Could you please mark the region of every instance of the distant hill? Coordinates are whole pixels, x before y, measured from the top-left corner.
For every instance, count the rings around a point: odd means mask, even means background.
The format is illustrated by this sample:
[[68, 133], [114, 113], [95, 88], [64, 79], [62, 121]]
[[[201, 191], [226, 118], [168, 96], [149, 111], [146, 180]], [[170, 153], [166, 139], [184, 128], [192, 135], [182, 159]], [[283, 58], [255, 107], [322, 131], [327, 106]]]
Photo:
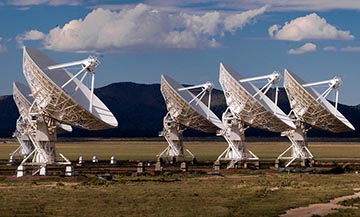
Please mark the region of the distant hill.
[[0, 137], [11, 137], [14, 130], [16, 126], [16, 121], [19, 116], [18, 110], [13, 99], [12, 95], [7, 95], [5, 96], [0, 96]]
[[[162, 130], [162, 121], [164, 116], [167, 112], [165, 104], [161, 93], [159, 84], [140, 84], [129, 82], [112, 83], [107, 86], [99, 88], [95, 90], [96, 95], [102, 100], [113, 113], [119, 122], [119, 127], [112, 129], [100, 131], [88, 131], [75, 128], [74, 132], [63, 135], [69, 137], [158, 137], [158, 132]], [[19, 115], [12, 96], [0, 96], [0, 137], [10, 137], [15, 128], [16, 120]], [[360, 137], [360, 105], [356, 106], [349, 106], [339, 104], [339, 111], [348, 118], [357, 130], [353, 132], [339, 134], [335, 134], [315, 129], [309, 131], [309, 136], [324, 137]], [[224, 96], [222, 92], [218, 90], [213, 90], [212, 101], [212, 109], [221, 119], [221, 114], [226, 108]], [[278, 104], [286, 114], [290, 111], [289, 103], [284, 89], [280, 89]], [[266, 131], [251, 128], [245, 133], [249, 136], [261, 137], [272, 136], [279, 136], [279, 133], [273, 133]], [[190, 130], [185, 130], [185, 136], [204, 136], [205, 134]], [[269, 90], [268, 97], [273, 98], [274, 94], [274, 90]]]
[[352, 107], [354, 107], [354, 108], [360, 111], [360, 104]]

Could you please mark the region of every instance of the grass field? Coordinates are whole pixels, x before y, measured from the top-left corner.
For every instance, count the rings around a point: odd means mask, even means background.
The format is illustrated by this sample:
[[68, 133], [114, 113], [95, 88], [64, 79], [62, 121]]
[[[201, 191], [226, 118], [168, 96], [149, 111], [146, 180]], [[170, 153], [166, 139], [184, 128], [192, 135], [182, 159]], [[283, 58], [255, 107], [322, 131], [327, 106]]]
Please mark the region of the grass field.
[[[101, 159], [110, 159], [111, 156], [115, 156], [118, 160], [156, 160], [155, 156], [163, 150], [167, 146], [165, 141], [161, 142], [157, 141], [88, 141], [66, 142], [60, 142], [56, 144], [57, 150], [71, 160], [76, 160], [80, 155], [89, 160], [95, 155]], [[359, 158], [360, 161], [360, 142], [310, 142], [309, 147], [315, 158]], [[184, 142], [185, 146], [201, 161], [213, 161], [226, 149], [227, 145], [225, 142], [208, 142], [204, 141], [198, 142], [194, 141], [192, 142]], [[260, 159], [274, 159], [290, 145], [290, 142], [248, 142], [247, 144], [248, 148], [254, 152]], [[0, 144], [0, 159], [8, 159], [9, 153], [16, 149], [19, 144], [15, 142], [11, 144]]]
[[[151, 174], [139, 176], [133, 173], [114, 175], [113, 181], [104, 181], [97, 178], [92, 174], [72, 177], [30, 177], [16, 178], [12, 176], [0, 176], [0, 216], [277, 216], [289, 209], [315, 203], [326, 202], [335, 197], [352, 194], [360, 189], [360, 175], [354, 171], [341, 174], [280, 173], [274, 170], [265, 169], [255, 170], [234, 169], [230, 172], [222, 170], [226, 176], [212, 176], [198, 170], [191, 170], [187, 173], [167, 170], [165, 166], [163, 175], [156, 176]], [[101, 159], [110, 159], [110, 156], [115, 156], [120, 160], [156, 160], [155, 155], [166, 147], [166, 142], [142, 141], [89, 141], [85, 142], [64, 142], [56, 144], [59, 151], [69, 158], [75, 160], [81, 155], [90, 160], [94, 154]], [[308, 145], [316, 158], [360, 158], [360, 143], [313, 142]], [[217, 157], [226, 147], [225, 142], [186, 142], [187, 147], [202, 161], [214, 161]], [[249, 142], [248, 147], [261, 158], [268, 159], [274, 159], [290, 144], [283, 142]], [[15, 149], [17, 144], [0, 144], [0, 159], [8, 159], [8, 153]], [[360, 209], [345, 209], [328, 216], [360, 216]], [[360, 208], [359, 200], [355, 199], [343, 202]]]

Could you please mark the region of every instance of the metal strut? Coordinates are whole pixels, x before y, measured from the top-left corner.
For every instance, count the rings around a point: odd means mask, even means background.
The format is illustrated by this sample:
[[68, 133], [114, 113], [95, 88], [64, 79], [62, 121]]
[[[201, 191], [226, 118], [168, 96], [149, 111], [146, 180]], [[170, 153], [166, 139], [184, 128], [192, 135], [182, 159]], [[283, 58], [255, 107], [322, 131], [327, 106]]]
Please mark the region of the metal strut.
[[321, 95], [320, 94], [316, 100], [317, 101], [319, 101], [322, 97], [325, 98], [326, 98], [331, 91], [335, 89], [336, 93], [335, 98], [335, 106], [336, 110], [338, 106], [339, 90], [339, 89], [342, 83], [342, 80], [338, 77], [334, 77], [334, 78], [329, 80], [317, 82], [305, 84], [301, 85], [304, 87], [310, 87], [323, 85], [327, 84], [329, 86]]
[[262, 93], [266, 94], [273, 84], [278, 84], [281, 78], [280, 73], [275, 71], [273, 73], [268, 75], [255, 77], [249, 78], [240, 79], [239, 81], [240, 83], [247, 82], [262, 80], [267, 79], [268, 82], [260, 89], [259, 90], [253, 97], [257, 96], [260, 92], [264, 92]]
[[49, 70], [53, 70], [61, 68], [65, 68], [78, 65], [81, 65], [82, 69], [73, 76], [66, 82], [60, 87], [63, 89], [76, 78], [83, 72], [84, 72], [84, 74], [81, 78], [76, 87], [74, 90], [75, 93], [79, 88], [81, 84], [84, 80], [88, 73], [91, 73], [91, 85], [90, 90], [91, 94], [90, 96], [89, 111], [92, 112], [93, 102], [94, 89], [95, 75], [95, 71], [100, 62], [95, 56], [89, 56], [88, 58], [83, 60], [67, 63], [50, 66], [48, 68]]
[[178, 91], [191, 90], [201, 88], [203, 89], [192, 99], [188, 102], [190, 104], [196, 100], [196, 106], [201, 101], [206, 94], [207, 92], [208, 94], [207, 112], [207, 119], [209, 119], [210, 110], [211, 104], [211, 96], [213, 88], [213, 84], [210, 82], [206, 82], [206, 83], [189, 87], [179, 88]]
[[228, 148], [218, 157], [217, 161], [229, 161], [227, 168], [234, 168], [237, 163], [239, 162], [254, 161], [258, 161], [259, 159], [255, 154], [248, 149], [245, 144], [245, 130], [243, 122], [239, 121], [234, 117], [229, 108], [228, 107], [222, 116], [222, 121], [225, 127], [225, 128], [219, 131], [216, 135], [224, 137], [228, 144]]
[[[240, 79], [239, 82], [241, 83], [246, 82], [257, 81], [266, 79], [267, 81], [267, 83], [254, 94], [253, 97], [256, 97], [261, 92], [263, 92], [264, 95], [269, 91], [272, 85], [276, 85], [275, 90], [275, 98], [274, 96], [275, 101], [274, 102], [275, 106], [274, 110], [276, 114], [277, 112], [278, 107], [277, 105], [278, 101], [279, 87], [278, 85], [281, 79], [281, 76], [279, 72], [275, 71], [272, 73], [267, 75], [249, 78]], [[261, 95], [260, 100], [262, 97]]]

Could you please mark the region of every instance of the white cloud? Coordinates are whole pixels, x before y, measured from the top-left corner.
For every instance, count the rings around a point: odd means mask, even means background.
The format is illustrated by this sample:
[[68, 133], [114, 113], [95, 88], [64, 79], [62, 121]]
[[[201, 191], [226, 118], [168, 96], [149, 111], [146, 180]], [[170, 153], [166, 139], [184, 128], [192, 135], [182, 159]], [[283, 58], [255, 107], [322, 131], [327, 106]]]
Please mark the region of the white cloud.
[[66, 5], [73, 5], [71, 6], [80, 5], [82, 2], [82, 0], [9, 0], [7, 4], [19, 6], [38, 5], [44, 4], [53, 6]]
[[0, 53], [4, 53], [8, 51], [7, 47], [4, 45], [0, 44]]
[[349, 46], [339, 49], [344, 52], [360, 52], [360, 46], [355, 47], [351, 46]]
[[22, 7], [15, 8], [17, 9], [15, 10], [22, 11], [26, 11], [31, 9], [31, 7], [27, 6], [26, 7], [24, 6]]
[[221, 21], [221, 16], [219, 12], [213, 11], [215, 12], [208, 12], [203, 15], [193, 15], [187, 14], [185, 13], [181, 14], [181, 17], [184, 21], [186, 28], [194, 32], [200, 32], [205, 33], [211, 35], [216, 35], [218, 31], [219, 25]]
[[242, 28], [253, 21], [255, 17], [265, 12], [265, 7], [258, 9], [235, 14], [211, 12], [193, 14], [189, 13], [164, 11], [159, 8], [152, 7], [145, 4], [139, 4], [135, 6], [129, 6], [118, 11], [112, 11], [99, 8], [92, 11], [83, 19], [72, 20], [62, 27], [57, 27], [50, 30], [43, 39], [44, 46], [46, 49], [62, 51], [103, 51], [126, 50], [167, 49], [190, 49], [208, 47], [220, 47], [220, 43], [216, 40], [226, 32], [234, 33], [237, 30]]
[[41, 40], [45, 38], [46, 35], [43, 33], [37, 30], [29, 30], [31, 31], [26, 31], [26, 32], [20, 35], [19, 34], [16, 38], [16, 41], [20, 42], [25, 41]]
[[337, 48], [334, 46], [327, 46], [322, 49], [325, 51], [333, 51], [333, 52], [337, 51]]
[[270, 37], [274, 37], [274, 33], [276, 33], [276, 31], [277, 31], [282, 27], [278, 25], [274, 25], [270, 27], [269, 26], [268, 33]]
[[307, 43], [302, 46], [298, 48], [294, 49], [291, 49], [287, 52], [290, 54], [303, 54], [305, 53], [312, 52], [316, 51], [317, 46], [315, 44], [311, 43]]
[[264, 6], [258, 9], [250, 10], [239, 14], [231, 15], [225, 18], [224, 22], [224, 26], [226, 31], [234, 32], [238, 29], [240, 28], [241, 29], [246, 25], [253, 21], [253, 18], [264, 13], [266, 11], [267, 7], [268, 6]]
[[329, 24], [327, 22], [324, 18], [319, 17], [315, 12], [306, 16], [297, 18], [289, 22], [287, 22], [284, 26], [274, 25], [269, 28], [269, 34], [273, 39], [281, 40], [298, 41], [311, 39], [322, 40], [351, 40], [355, 37], [351, 35], [350, 31], [346, 31], [338, 30], [336, 27]]

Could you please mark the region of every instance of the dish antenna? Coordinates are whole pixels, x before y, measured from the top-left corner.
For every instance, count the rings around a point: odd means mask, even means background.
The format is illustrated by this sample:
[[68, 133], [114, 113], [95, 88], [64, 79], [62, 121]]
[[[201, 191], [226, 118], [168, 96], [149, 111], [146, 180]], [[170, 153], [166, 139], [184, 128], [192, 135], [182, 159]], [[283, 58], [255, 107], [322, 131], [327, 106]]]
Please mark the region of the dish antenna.
[[[34, 156], [31, 164], [40, 165], [42, 168], [48, 164], [58, 163], [56, 164], [70, 163], [63, 155], [59, 154], [66, 162], [61, 162], [57, 161], [55, 153], [55, 147], [57, 123], [74, 126], [89, 130], [99, 130], [117, 127], [118, 124], [116, 119], [106, 106], [97, 97], [94, 93], [94, 71], [99, 62], [94, 58], [63, 64], [57, 64], [48, 57], [37, 50], [29, 47], [24, 47], [23, 52], [23, 71], [30, 88], [34, 102], [31, 107], [30, 114], [33, 126], [30, 133], [35, 136], [31, 140], [35, 147]], [[78, 65], [80, 64], [82, 68], [75, 76], [63, 67]], [[92, 73], [92, 83], [90, 89], [82, 83], [87, 73]], [[76, 77], [85, 72], [83, 76], [80, 80]], [[22, 166], [31, 155], [30, 155], [20, 164]], [[61, 125], [67, 128], [66, 125]]]
[[[19, 82], [13, 82], [13, 95], [14, 101], [19, 111], [20, 116], [17, 120], [16, 127], [13, 137], [16, 137], [20, 145], [15, 151], [10, 154], [10, 159], [14, 159], [17, 156], [25, 158], [34, 151], [34, 146], [31, 141], [30, 137], [32, 137], [31, 133], [31, 127], [33, 127], [31, 113], [32, 108], [33, 110], [34, 99], [32, 98], [31, 91], [29, 87]], [[72, 127], [68, 125], [57, 123], [56, 124], [58, 133], [72, 132]]]
[[[313, 159], [313, 156], [308, 148], [307, 141], [307, 131], [313, 127], [335, 133], [345, 132], [355, 130], [354, 126], [337, 110], [337, 107], [339, 95], [339, 88], [341, 84], [341, 80], [336, 77], [332, 79], [324, 81], [311, 83], [306, 83], [298, 76], [286, 69], [284, 70], [284, 86], [289, 99], [291, 109], [290, 116], [296, 125], [296, 129], [285, 131], [281, 135], [287, 136], [291, 142], [291, 146], [278, 156], [278, 160], [287, 160], [285, 167], [287, 167], [296, 160], [299, 159], [304, 161], [309, 161]], [[332, 90], [336, 90], [335, 101], [334, 107], [326, 98]], [[327, 84], [327, 89], [321, 94], [316, 91], [313, 87]]]
[[[263, 76], [248, 78], [244, 78], [230, 67], [220, 63], [219, 80], [225, 95], [226, 102], [228, 107], [222, 116], [222, 121], [226, 128], [218, 133], [232, 139], [228, 142], [229, 146], [218, 158], [219, 161], [224, 160], [229, 161], [228, 168], [234, 167], [236, 163], [247, 161], [258, 161], [259, 159], [256, 155], [247, 148], [245, 144], [245, 131], [248, 127], [252, 127], [268, 130], [274, 132], [281, 132], [287, 130], [296, 128], [294, 124], [277, 105], [278, 95], [278, 88], [276, 85], [275, 98], [275, 103], [268, 98], [266, 94], [273, 84], [278, 85], [280, 78], [280, 74], [276, 72]], [[260, 90], [251, 82], [263, 80], [268, 81]], [[249, 126], [245, 128], [245, 124]]]
[[[204, 132], [211, 133], [223, 128], [222, 124], [218, 117], [210, 110], [212, 84], [209, 82], [199, 85], [187, 87], [184, 87], [168, 76], [162, 74], [161, 79], [161, 92], [164, 98], [168, 112], [163, 119], [163, 131], [160, 132], [159, 136], [163, 136], [168, 143], [168, 147], [157, 156], [161, 158], [174, 160], [177, 157], [191, 157], [193, 160], [195, 156], [187, 149], [184, 151], [185, 148], [182, 140], [183, 136], [183, 132], [186, 128], [190, 128]], [[208, 95], [208, 105], [206, 105], [201, 101], [207, 93]], [[188, 90], [200, 89], [200, 92], [196, 96]]]

